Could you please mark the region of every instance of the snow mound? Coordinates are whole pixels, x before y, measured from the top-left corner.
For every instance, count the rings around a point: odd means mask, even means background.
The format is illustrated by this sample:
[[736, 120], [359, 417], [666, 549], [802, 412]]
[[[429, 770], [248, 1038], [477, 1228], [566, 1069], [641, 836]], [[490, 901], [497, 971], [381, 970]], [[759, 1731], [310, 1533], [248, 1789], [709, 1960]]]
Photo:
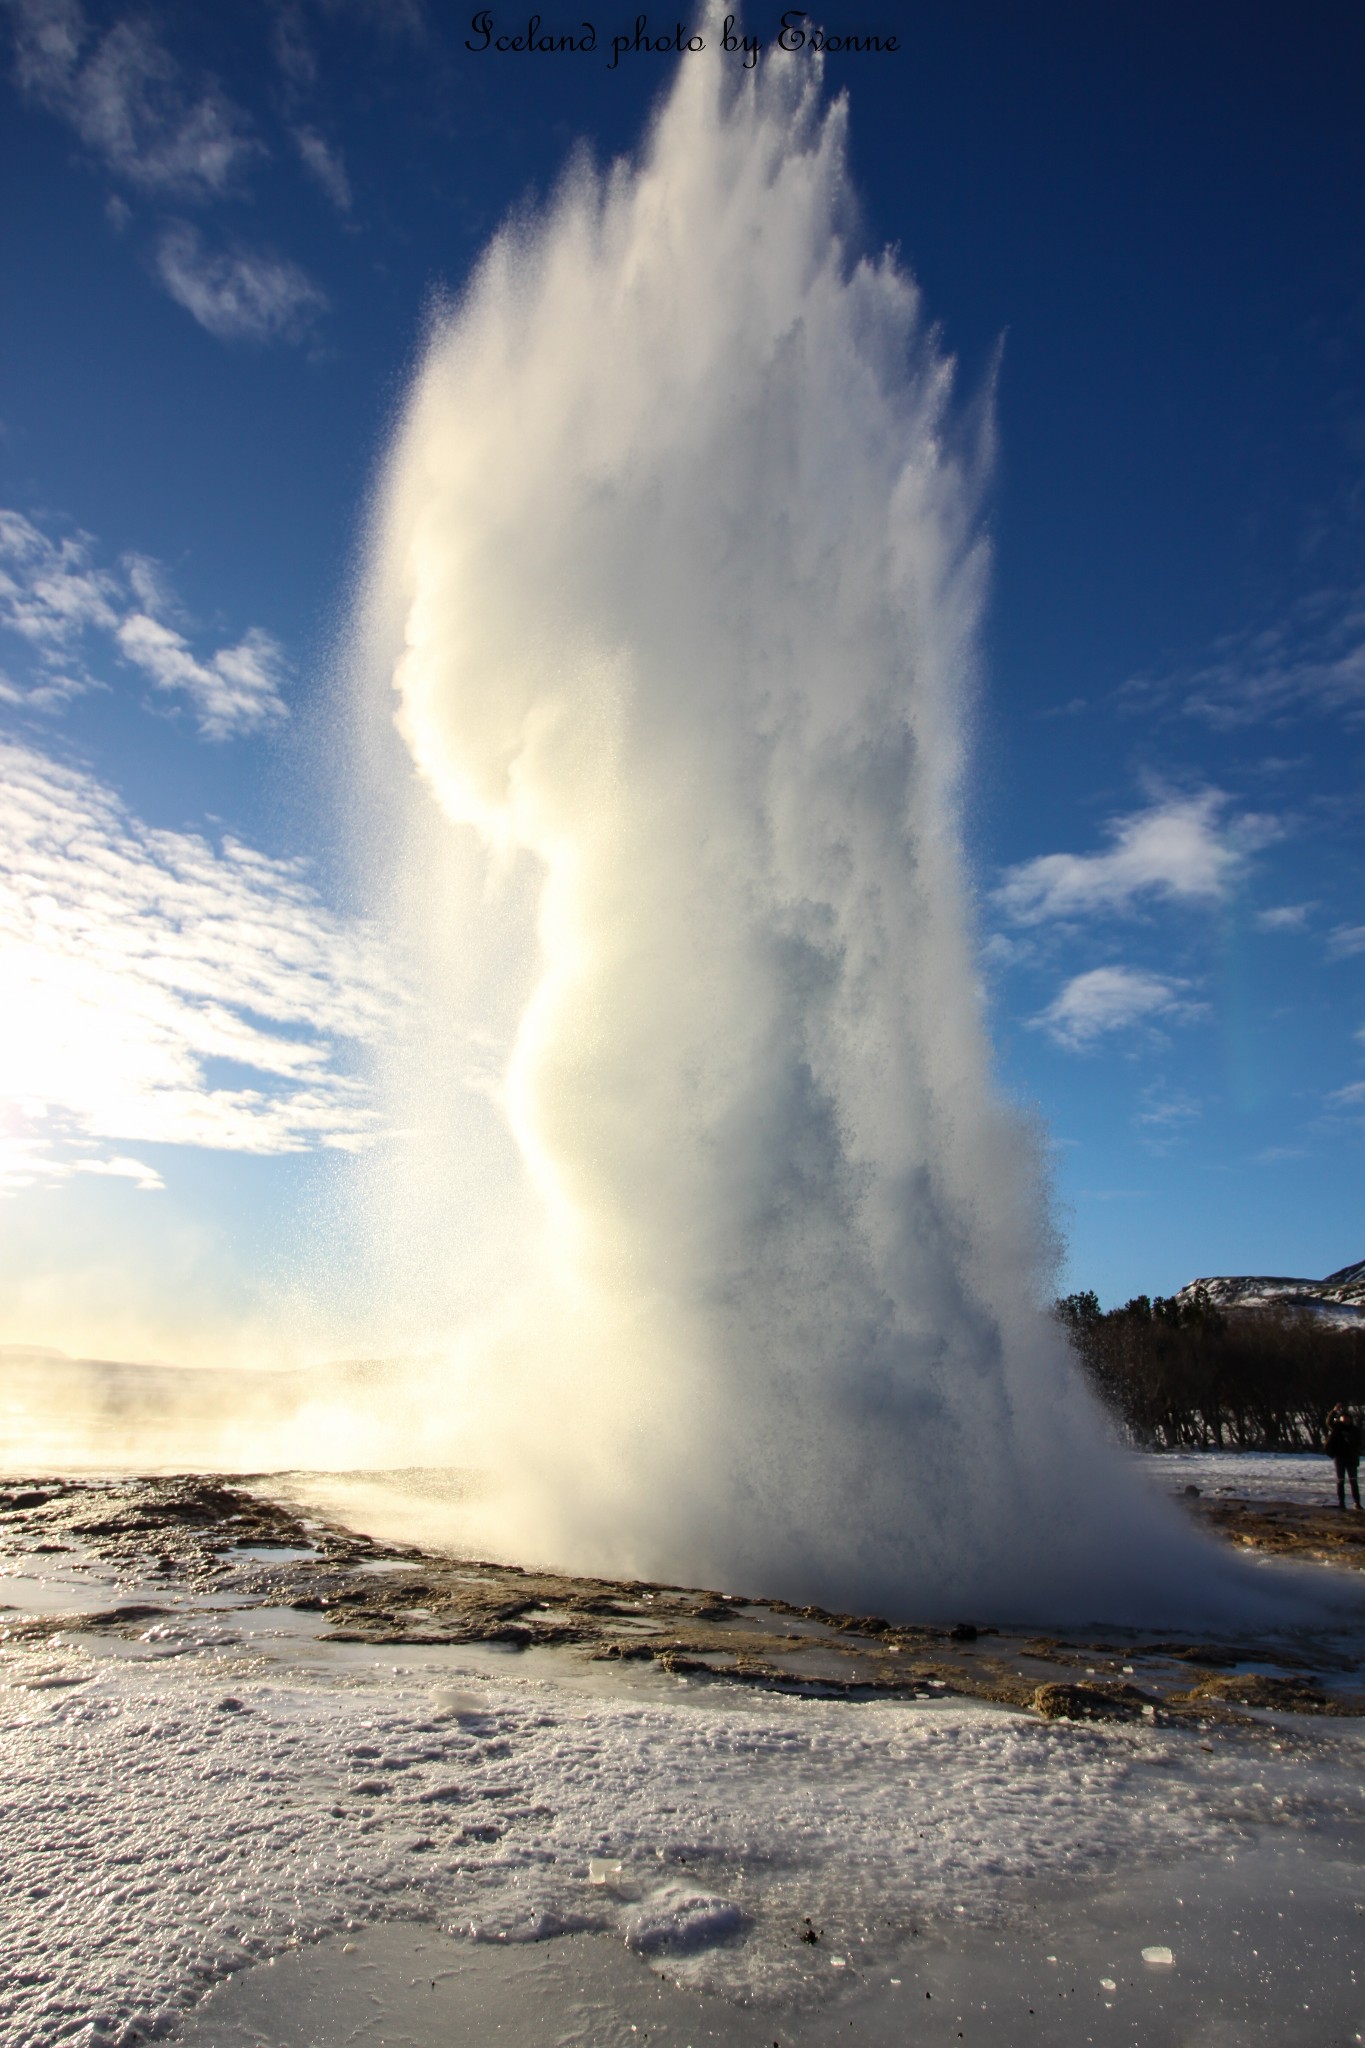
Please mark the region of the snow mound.
[[741, 1909], [728, 1899], [678, 1885], [668, 1885], [648, 1896], [623, 1917], [626, 1945], [642, 1953], [689, 1951], [714, 1944], [739, 1932], [745, 1922]]

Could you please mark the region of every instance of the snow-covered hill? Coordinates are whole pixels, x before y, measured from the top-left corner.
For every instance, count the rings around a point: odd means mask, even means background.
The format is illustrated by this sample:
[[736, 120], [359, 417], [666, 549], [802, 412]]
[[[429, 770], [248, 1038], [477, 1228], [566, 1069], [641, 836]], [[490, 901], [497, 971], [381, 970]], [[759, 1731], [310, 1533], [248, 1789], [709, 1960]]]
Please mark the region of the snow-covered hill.
[[1201, 1292], [1211, 1304], [1222, 1310], [1283, 1310], [1307, 1312], [1345, 1328], [1365, 1328], [1365, 1259], [1318, 1280], [1283, 1276], [1217, 1276], [1195, 1279], [1180, 1290], [1177, 1298], [1188, 1302]]

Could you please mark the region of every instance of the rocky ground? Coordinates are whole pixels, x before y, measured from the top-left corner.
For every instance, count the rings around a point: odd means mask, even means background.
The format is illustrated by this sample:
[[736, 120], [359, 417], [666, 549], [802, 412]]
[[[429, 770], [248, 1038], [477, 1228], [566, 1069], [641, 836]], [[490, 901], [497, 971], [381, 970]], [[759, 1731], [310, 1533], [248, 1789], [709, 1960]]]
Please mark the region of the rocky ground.
[[[71, 1552], [114, 1570], [138, 1595], [119, 1604], [0, 1621], [0, 1642], [32, 1642], [91, 1629], [142, 1637], [173, 1611], [158, 1592], [253, 1599], [321, 1615], [332, 1641], [374, 1645], [498, 1644], [513, 1649], [560, 1647], [592, 1660], [649, 1663], [716, 1682], [831, 1697], [968, 1697], [1071, 1720], [1206, 1722], [1271, 1709], [1321, 1715], [1365, 1713], [1365, 1678], [1357, 1649], [1325, 1636], [1250, 1642], [1170, 1639], [1134, 1631], [1045, 1635], [962, 1623], [937, 1628], [662, 1585], [577, 1578], [380, 1543], [272, 1500], [268, 1480], [187, 1477], [13, 1481], [0, 1491], [0, 1560]], [[1280, 1503], [1190, 1499], [1189, 1508], [1239, 1546], [1365, 1567], [1365, 1517]]]
[[1240, 1546], [1256, 1551], [1365, 1570], [1365, 1515], [1353, 1509], [1309, 1506], [1298, 1502], [1200, 1498], [1189, 1501], [1192, 1508], [1217, 1533]]

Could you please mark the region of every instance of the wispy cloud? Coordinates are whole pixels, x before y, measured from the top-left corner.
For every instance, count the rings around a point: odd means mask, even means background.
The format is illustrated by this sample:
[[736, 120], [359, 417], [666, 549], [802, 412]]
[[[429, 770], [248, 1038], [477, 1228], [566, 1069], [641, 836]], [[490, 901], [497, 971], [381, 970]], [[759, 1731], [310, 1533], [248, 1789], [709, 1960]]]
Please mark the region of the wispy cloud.
[[[392, 990], [375, 944], [366, 931], [326, 910], [298, 863], [273, 859], [228, 838], [216, 847], [200, 836], [150, 829], [94, 778], [22, 745], [0, 742], [6, 797], [0, 817], [0, 1076], [11, 1185], [80, 1172], [122, 1177], [150, 1189], [158, 1175], [121, 1148], [143, 1144], [189, 1145], [260, 1155], [357, 1146], [373, 1132], [376, 1120], [364, 1087], [340, 1063], [340, 1044], [373, 1040], [389, 1012]], [[92, 1158], [109, 1140], [120, 1149]]]
[[1110, 1034], [1153, 1023], [1157, 1019], [1179, 1020], [1197, 1015], [1201, 1006], [1188, 1000], [1183, 992], [1186, 985], [1174, 978], [1119, 966], [1107, 966], [1086, 971], [1069, 980], [1051, 1004], [1032, 1021], [1060, 1044], [1074, 1050], [1085, 1050]]
[[213, 198], [233, 189], [246, 162], [264, 153], [246, 115], [210, 81], [193, 87], [146, 19], [126, 19], [98, 36], [77, 0], [4, 0], [14, 28], [16, 78], [23, 91], [68, 124], [107, 171], [125, 183], [154, 194], [191, 199]]
[[72, 1161], [72, 1171], [77, 1174], [93, 1175], [130, 1181], [138, 1191], [145, 1192], [165, 1191], [165, 1182], [157, 1171], [143, 1162], [127, 1156], [117, 1155], [107, 1158], [83, 1158]]
[[1140, 1142], [1145, 1150], [1158, 1156], [1166, 1156], [1180, 1148], [1187, 1138], [1190, 1128], [1203, 1114], [1203, 1104], [1186, 1091], [1163, 1082], [1151, 1085], [1142, 1091], [1141, 1104], [1134, 1116]]
[[252, 629], [236, 646], [218, 651], [207, 663], [196, 660], [181, 634], [144, 612], [132, 613], [118, 625], [117, 638], [122, 651], [164, 692], [183, 691], [195, 705], [201, 732], [207, 739], [220, 740], [255, 729], [285, 712], [279, 691], [282, 669], [281, 652], [275, 640], [259, 629]]
[[317, 55], [308, 37], [301, 0], [278, 0], [273, 17], [271, 35], [273, 53], [291, 97], [306, 93], [315, 84], [318, 68]]
[[[316, 84], [320, 68], [319, 56], [310, 37], [304, 0], [273, 0], [271, 39], [273, 51], [289, 101], [296, 103], [308, 94]], [[427, 24], [422, 0], [321, 0], [320, 12], [325, 16], [347, 15], [385, 38], [407, 37], [420, 43], [426, 36]]]
[[1209, 660], [1164, 675], [1136, 677], [1124, 685], [1119, 697], [1133, 705], [1166, 704], [1219, 730], [1229, 730], [1306, 711], [1353, 716], [1365, 713], [1365, 586], [1352, 589], [1324, 589], [1303, 598], [1281, 619], [1258, 629], [1226, 636], [1213, 646]]
[[223, 341], [301, 341], [327, 302], [325, 292], [292, 260], [245, 248], [216, 252], [206, 249], [197, 228], [182, 220], [167, 227], [157, 249], [157, 270], [168, 294], [211, 334]]
[[1336, 927], [1328, 937], [1327, 950], [1330, 958], [1337, 959], [1355, 956], [1365, 951], [1365, 924], [1357, 925], [1342, 924]]
[[1142, 1106], [1136, 1114], [1136, 1122], [1141, 1125], [1167, 1131], [1185, 1126], [1203, 1115], [1202, 1104], [1183, 1090], [1154, 1085], [1144, 1090], [1142, 1096]]
[[[132, 15], [100, 33], [77, 0], [0, 0], [14, 27], [15, 81], [28, 97], [67, 123], [102, 170], [121, 190], [110, 193], [107, 210], [116, 229], [123, 233], [132, 217], [125, 193], [136, 192], [154, 201], [201, 205], [240, 193], [249, 164], [269, 154], [247, 115], [211, 80], [192, 81], [147, 18]], [[172, 298], [213, 335], [225, 341], [301, 341], [327, 302], [322, 289], [294, 261], [243, 245], [225, 251], [206, 248], [196, 228], [180, 219], [163, 226], [154, 254], [153, 273]], [[314, 128], [296, 128], [293, 139], [307, 168], [343, 213], [350, 208], [349, 184], [341, 157]]]
[[1305, 928], [1314, 905], [1310, 903], [1270, 907], [1257, 914], [1256, 923], [1260, 929], [1273, 932], [1288, 931], [1299, 931]]
[[115, 632], [119, 621], [121, 593], [117, 577], [93, 565], [87, 536], [80, 535], [52, 541], [19, 513], [0, 508], [0, 626], [19, 637], [37, 657], [38, 669], [25, 686], [0, 673], [0, 700], [51, 710], [96, 686], [80, 658], [80, 643], [89, 632]]
[[299, 126], [292, 131], [295, 144], [304, 165], [314, 181], [340, 213], [349, 214], [352, 204], [352, 194], [348, 175], [340, 152], [312, 126]]
[[1144, 810], [1111, 820], [1106, 828], [1111, 844], [1106, 850], [1086, 855], [1063, 853], [1043, 855], [1009, 868], [992, 898], [1014, 922], [1025, 924], [1131, 912], [1143, 897], [1203, 905], [1219, 901], [1248, 851], [1274, 837], [1278, 828], [1268, 819], [1250, 816], [1225, 820], [1228, 797], [1214, 788], [1193, 795], [1163, 797]]
[[160, 566], [143, 556], [127, 556], [118, 570], [96, 564], [92, 538], [82, 534], [54, 540], [17, 511], [0, 509], [0, 626], [24, 644], [29, 672], [24, 680], [0, 673], [0, 699], [40, 710], [55, 710], [75, 695], [106, 685], [94, 675], [92, 642], [109, 641], [124, 661], [140, 670], [160, 692], [184, 694], [194, 707], [200, 732], [206, 739], [221, 740], [255, 731], [287, 715], [281, 691], [286, 669], [282, 649], [264, 629], [252, 628], [235, 644], [198, 657], [178, 625], [179, 607]]

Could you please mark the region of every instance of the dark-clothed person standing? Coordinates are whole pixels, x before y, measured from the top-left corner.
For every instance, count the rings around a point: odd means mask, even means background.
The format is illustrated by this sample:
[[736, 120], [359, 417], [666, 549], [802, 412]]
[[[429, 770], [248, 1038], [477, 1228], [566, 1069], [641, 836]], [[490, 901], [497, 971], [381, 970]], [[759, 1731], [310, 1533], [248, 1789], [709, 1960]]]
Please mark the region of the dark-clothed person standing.
[[1361, 1510], [1358, 1471], [1362, 1441], [1361, 1424], [1343, 1404], [1337, 1404], [1327, 1419], [1325, 1447], [1335, 1464], [1338, 1504], [1340, 1508], [1345, 1509], [1345, 1483], [1349, 1479], [1356, 1512]]

